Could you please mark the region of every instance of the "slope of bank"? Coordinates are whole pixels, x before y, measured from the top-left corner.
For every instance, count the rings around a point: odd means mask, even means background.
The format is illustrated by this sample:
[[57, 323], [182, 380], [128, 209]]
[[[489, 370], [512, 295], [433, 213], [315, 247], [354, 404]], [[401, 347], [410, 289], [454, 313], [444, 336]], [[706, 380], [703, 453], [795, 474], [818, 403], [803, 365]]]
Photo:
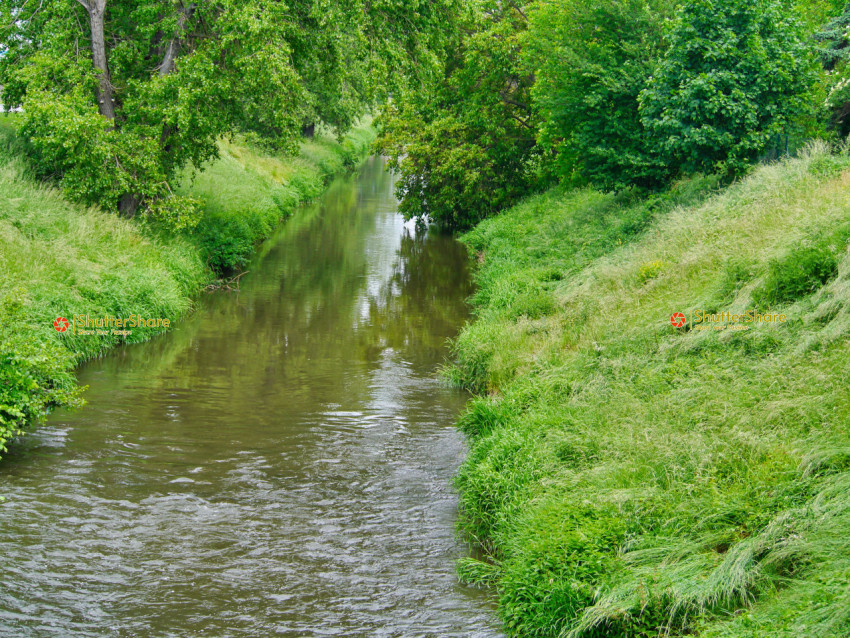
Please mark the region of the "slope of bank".
[[[850, 453], [848, 373], [850, 369], [850, 259], [846, 245], [850, 234], [850, 160], [816, 147], [800, 158], [758, 168], [742, 182], [714, 193], [706, 181], [685, 183], [653, 201], [630, 202], [588, 191], [542, 194], [479, 226], [464, 238], [479, 259], [476, 319], [455, 342], [457, 361], [449, 376], [479, 393], [459, 423], [470, 439], [470, 453], [457, 478], [462, 504], [462, 529], [484, 549], [487, 560], [465, 559], [459, 568], [463, 578], [496, 586], [506, 627], [512, 635], [565, 636], [835, 636], [850, 634], [847, 576], [850, 571]], [[688, 323], [674, 329], [670, 315], [683, 312]], [[700, 313], [717, 314], [717, 323], [697, 323]]]
[[[323, 137], [304, 142], [298, 157], [283, 157], [265, 153], [245, 143], [222, 143], [221, 157], [192, 178], [188, 174], [180, 189], [202, 201], [204, 209], [198, 228], [179, 236], [67, 201], [59, 190], [36, 183], [29, 175], [9, 119], [3, 121], [0, 143], [0, 449], [26, 426], [55, 406], [79, 404], [80, 394], [72, 373], [74, 366], [116, 344], [142, 341], [163, 330], [192, 308], [192, 298], [219, 273], [243, 266], [257, 245], [300, 204], [319, 195], [331, 177], [355, 165], [368, 154], [374, 132], [369, 121], [354, 130], [340, 142]], [[78, 315], [145, 318], [160, 324], [152, 327], [133, 326], [130, 335], [110, 328], [86, 335], [74, 330], [73, 318]], [[72, 324], [64, 333], [54, 329], [54, 320], [65, 316]]]
[[369, 117], [338, 141], [330, 136], [317, 136], [303, 142], [297, 157], [281, 156], [266, 152], [239, 139], [219, 143], [220, 157], [204, 167], [200, 173], [187, 168], [177, 192], [202, 201], [203, 211], [199, 224], [191, 233], [192, 242], [199, 246], [203, 258], [215, 272], [223, 273], [244, 267], [258, 244], [270, 235], [273, 229], [299, 205], [320, 195], [331, 178], [355, 167], [369, 154], [376, 133]]

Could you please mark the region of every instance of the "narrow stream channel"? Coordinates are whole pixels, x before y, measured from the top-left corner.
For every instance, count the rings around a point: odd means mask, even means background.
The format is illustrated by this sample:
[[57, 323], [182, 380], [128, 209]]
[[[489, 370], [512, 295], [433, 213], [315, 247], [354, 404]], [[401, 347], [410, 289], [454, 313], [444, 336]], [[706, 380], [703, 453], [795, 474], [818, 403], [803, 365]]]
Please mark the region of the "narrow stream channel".
[[238, 292], [204, 295], [197, 310], [173, 331], [146, 344], [122, 348], [78, 371], [89, 405], [77, 412], [56, 414], [16, 445], [0, 465], [0, 574], [0, 636], [14, 636], [481, 636], [500, 636], [489, 594], [456, 583], [454, 560], [466, 550], [455, 540], [456, 499], [449, 482], [463, 455], [462, 441], [452, 424], [466, 397], [442, 385], [434, 375], [446, 356], [445, 340], [455, 335], [468, 313], [465, 301], [471, 290], [465, 250], [449, 237], [417, 233], [398, 216], [391, 175], [375, 157], [354, 177], [336, 181], [318, 204], [299, 211], [261, 250]]

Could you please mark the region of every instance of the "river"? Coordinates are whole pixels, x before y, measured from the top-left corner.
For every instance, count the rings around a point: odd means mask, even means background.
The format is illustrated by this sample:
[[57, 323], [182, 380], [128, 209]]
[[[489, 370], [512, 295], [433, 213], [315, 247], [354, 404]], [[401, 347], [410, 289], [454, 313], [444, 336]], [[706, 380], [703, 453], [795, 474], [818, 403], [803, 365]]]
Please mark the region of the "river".
[[297, 212], [259, 252], [237, 290], [202, 295], [195, 310], [170, 333], [143, 344], [120, 348], [78, 370], [89, 404], [77, 412], [58, 412], [14, 446], [0, 465], [0, 554], [0, 636], [371, 636], [500, 636], [490, 594], [457, 583], [453, 562], [468, 550], [454, 537], [457, 503], [450, 481], [465, 451], [453, 423], [466, 398], [440, 382], [436, 372], [447, 356], [446, 343], [466, 320], [471, 289], [466, 250], [452, 239], [435, 233], [418, 233], [398, 215], [392, 178], [379, 158], [372, 158], [353, 176], [335, 181], [320, 201]]

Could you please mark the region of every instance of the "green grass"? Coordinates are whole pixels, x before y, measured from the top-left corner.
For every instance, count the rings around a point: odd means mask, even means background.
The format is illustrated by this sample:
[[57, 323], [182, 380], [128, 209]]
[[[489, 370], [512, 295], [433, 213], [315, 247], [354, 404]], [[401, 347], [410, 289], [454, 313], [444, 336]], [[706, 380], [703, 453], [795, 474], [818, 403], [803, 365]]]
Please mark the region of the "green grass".
[[[689, 181], [650, 201], [629, 200], [587, 191], [545, 193], [483, 223], [464, 238], [479, 261], [476, 319], [455, 341], [456, 362], [448, 377], [478, 393], [459, 423], [470, 439], [470, 452], [456, 479], [461, 496], [463, 532], [485, 551], [486, 560], [465, 559], [458, 568], [462, 578], [495, 586], [507, 631], [520, 636], [849, 636], [850, 516], [850, 398], [846, 381], [850, 363], [850, 258], [848, 254], [850, 159], [815, 146], [798, 159], [756, 168], [751, 176], [720, 191], [710, 178]], [[786, 323], [753, 325], [746, 331], [674, 329], [669, 320], [674, 311], [744, 312], [751, 309], [787, 314]]]
[[339, 141], [325, 134], [303, 142], [298, 157], [281, 156], [267, 153], [239, 139], [219, 144], [220, 157], [203, 167], [203, 171], [185, 170], [178, 193], [202, 200], [203, 210], [199, 224], [189, 236], [200, 248], [203, 259], [215, 272], [224, 273], [243, 268], [259, 243], [270, 235], [273, 229], [299, 205], [319, 196], [331, 178], [346, 170], [353, 169], [368, 153], [376, 134], [368, 118]]
[[52, 324], [60, 316], [70, 319], [77, 315], [128, 317], [133, 314], [173, 322], [192, 309], [192, 299], [217, 273], [240, 267], [265, 237], [299, 204], [320, 195], [330, 177], [353, 166], [367, 154], [375, 132], [367, 121], [339, 142], [324, 136], [304, 143], [298, 157], [277, 157], [263, 153], [244, 143], [222, 143], [221, 157], [192, 180], [184, 180], [184, 191], [201, 200], [205, 210], [196, 230], [176, 236], [111, 214], [69, 202], [58, 189], [33, 181], [23, 160], [23, 143], [15, 134], [15, 115], [0, 117], [0, 451], [5, 451], [7, 442], [55, 406], [80, 404], [81, 392], [72, 376], [74, 366], [118, 344], [145, 341], [164, 328], [134, 328], [130, 336], [58, 333]]

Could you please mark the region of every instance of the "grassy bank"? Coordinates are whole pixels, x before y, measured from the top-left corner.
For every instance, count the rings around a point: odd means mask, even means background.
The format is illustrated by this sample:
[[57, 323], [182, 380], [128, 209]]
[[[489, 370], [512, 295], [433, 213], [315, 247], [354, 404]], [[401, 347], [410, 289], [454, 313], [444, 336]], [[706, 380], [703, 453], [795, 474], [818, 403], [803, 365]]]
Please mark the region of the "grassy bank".
[[[459, 424], [470, 438], [470, 452], [456, 479], [462, 499], [462, 529], [485, 550], [486, 560], [464, 559], [459, 568], [463, 578], [496, 587], [505, 624], [512, 635], [539, 636], [842, 636], [850, 634], [850, 540], [850, 454], [848, 372], [850, 368], [850, 258], [846, 247], [850, 231], [850, 160], [818, 148], [800, 158], [760, 168], [741, 182], [720, 191], [708, 180], [690, 181], [651, 201], [630, 201], [588, 191], [546, 193], [482, 224], [464, 238], [479, 259], [476, 319], [454, 344], [458, 362], [449, 375], [478, 394]], [[670, 325], [673, 312], [745, 313], [749, 309], [787, 315], [786, 323], [751, 323], [748, 330], [700, 330], [691, 319], [679, 330]]]
[[258, 243], [270, 235], [271, 231], [300, 204], [320, 195], [331, 178], [358, 165], [368, 154], [375, 136], [370, 120], [366, 120], [339, 141], [328, 135], [321, 135], [303, 142], [298, 157], [285, 157], [265, 152], [239, 139], [219, 143], [220, 158], [203, 167], [202, 172], [186, 169], [178, 193], [201, 200], [204, 209], [199, 223], [190, 238], [199, 247], [203, 260], [218, 273], [244, 267]]
[[258, 244], [299, 204], [319, 195], [331, 177], [353, 166], [366, 155], [374, 133], [368, 122], [352, 131], [341, 143], [324, 136], [305, 142], [298, 157], [283, 157], [265, 153], [243, 142], [222, 143], [221, 157], [192, 178], [188, 172], [181, 187], [183, 192], [201, 200], [205, 209], [198, 227], [179, 236], [67, 201], [57, 189], [34, 182], [21, 158], [20, 142], [14, 135], [14, 119], [4, 119], [0, 128], [0, 358], [0, 451], [13, 436], [54, 406], [79, 404], [80, 394], [72, 373], [74, 366], [119, 343], [144, 341], [164, 328], [134, 328], [131, 335], [82, 335], [53, 329], [54, 319], [78, 315], [127, 317], [133, 314], [173, 322], [192, 308], [192, 298], [217, 274], [242, 266]]

